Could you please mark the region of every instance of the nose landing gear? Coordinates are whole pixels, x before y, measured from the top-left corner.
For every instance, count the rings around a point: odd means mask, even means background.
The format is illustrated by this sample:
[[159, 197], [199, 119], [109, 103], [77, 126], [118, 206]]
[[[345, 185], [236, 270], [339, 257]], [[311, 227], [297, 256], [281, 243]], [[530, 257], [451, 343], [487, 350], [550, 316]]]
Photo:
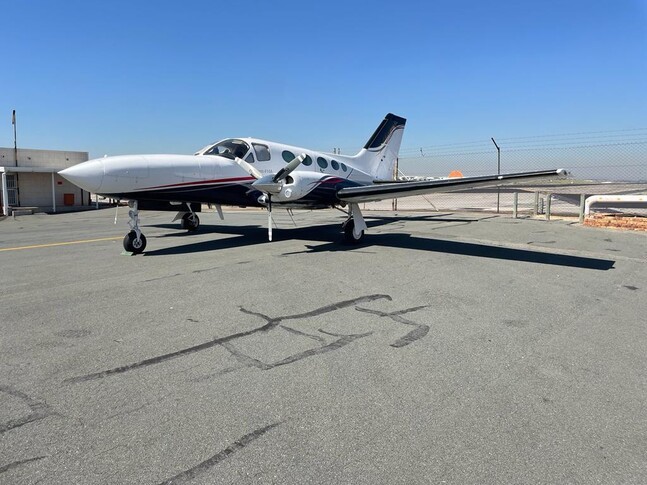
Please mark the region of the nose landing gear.
[[129, 217], [129, 221], [128, 224], [131, 230], [124, 238], [123, 245], [125, 250], [134, 254], [139, 254], [143, 252], [146, 246], [146, 238], [139, 228], [138, 205], [137, 200], [128, 202], [130, 209], [128, 213]]
[[136, 231], [130, 231], [124, 238], [123, 243], [124, 249], [127, 251], [135, 254], [139, 254], [143, 252], [146, 246], [146, 240], [145, 235], [140, 232], [139, 237], [137, 237]]

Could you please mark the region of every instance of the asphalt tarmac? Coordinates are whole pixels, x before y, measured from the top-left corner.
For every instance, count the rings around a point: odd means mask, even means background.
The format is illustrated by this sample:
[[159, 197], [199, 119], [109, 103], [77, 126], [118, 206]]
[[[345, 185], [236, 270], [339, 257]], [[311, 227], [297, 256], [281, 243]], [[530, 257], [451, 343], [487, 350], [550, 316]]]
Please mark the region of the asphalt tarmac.
[[296, 213], [294, 222], [278, 213], [273, 243], [266, 242], [265, 212], [228, 211], [223, 224], [215, 214], [203, 214], [199, 233], [181, 232], [169, 213], [141, 213], [148, 246], [144, 256], [123, 254], [126, 208], [114, 226], [114, 209], [0, 220], [0, 484], [190, 484], [419, 483], [647, 483], [647, 234], [583, 227], [570, 221], [514, 219], [478, 213], [368, 214], [369, 233], [359, 247], [340, 244], [342, 214], [332, 211]]

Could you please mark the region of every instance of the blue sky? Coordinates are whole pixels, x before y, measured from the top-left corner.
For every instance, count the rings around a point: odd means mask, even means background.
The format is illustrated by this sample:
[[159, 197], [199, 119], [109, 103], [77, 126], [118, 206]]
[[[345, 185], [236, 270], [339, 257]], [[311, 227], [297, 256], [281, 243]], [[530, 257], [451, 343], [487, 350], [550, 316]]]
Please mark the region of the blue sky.
[[212, 141], [232, 136], [253, 136], [325, 150], [341, 146], [345, 153], [362, 146], [387, 111], [409, 119], [402, 148], [502, 137], [647, 127], [647, 0], [532, 1], [326, 1], [221, 2], [215, 1], [17, 1], [3, 2], [2, 74], [0, 82], [0, 137], [0, 146], [12, 146], [11, 109], [17, 109], [19, 147], [89, 151], [92, 157], [128, 153], [190, 153]]

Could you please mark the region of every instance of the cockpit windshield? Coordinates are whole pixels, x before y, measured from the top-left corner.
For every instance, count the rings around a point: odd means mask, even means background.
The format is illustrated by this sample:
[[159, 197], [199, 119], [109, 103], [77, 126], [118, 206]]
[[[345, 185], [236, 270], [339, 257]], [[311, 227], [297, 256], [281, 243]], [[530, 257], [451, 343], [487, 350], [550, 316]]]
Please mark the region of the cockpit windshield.
[[202, 152], [202, 155], [219, 155], [233, 160], [233, 159], [237, 157], [242, 159], [250, 149], [249, 145], [245, 141], [238, 139], [227, 139], [222, 141], [221, 141]]

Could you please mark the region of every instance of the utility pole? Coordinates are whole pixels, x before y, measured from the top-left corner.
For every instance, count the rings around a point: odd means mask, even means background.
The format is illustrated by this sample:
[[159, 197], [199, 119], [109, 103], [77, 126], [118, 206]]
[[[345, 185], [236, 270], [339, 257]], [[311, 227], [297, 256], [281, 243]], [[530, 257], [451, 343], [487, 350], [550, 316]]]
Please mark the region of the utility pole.
[[16, 110], [14, 109], [12, 113], [12, 122], [14, 134], [14, 154], [15, 164], [16, 168], [18, 166], [17, 153], [17, 148], [16, 127]]
[[[495, 146], [497, 150], [497, 175], [500, 175], [501, 171], [500, 170], [500, 148], [493, 137], [491, 139]], [[497, 213], [501, 212], [500, 211], [500, 187], [497, 187]]]

